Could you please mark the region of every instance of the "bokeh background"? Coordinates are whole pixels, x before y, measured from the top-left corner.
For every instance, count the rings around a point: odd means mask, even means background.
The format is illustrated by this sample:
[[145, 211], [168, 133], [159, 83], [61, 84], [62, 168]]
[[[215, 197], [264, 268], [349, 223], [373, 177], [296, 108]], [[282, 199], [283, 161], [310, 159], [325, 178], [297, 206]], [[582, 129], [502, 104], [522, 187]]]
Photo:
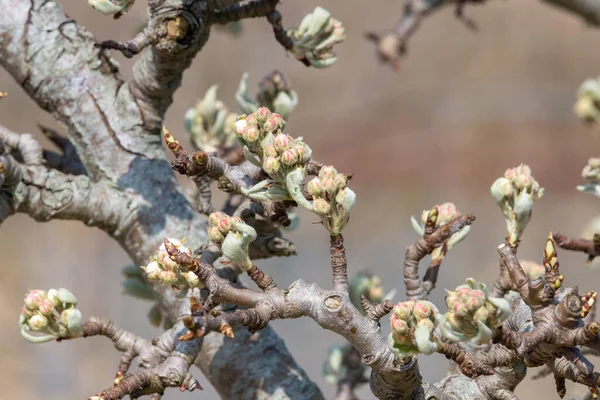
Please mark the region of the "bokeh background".
[[[597, 47], [600, 31], [586, 26], [579, 19], [537, 1], [492, 2], [480, 7], [467, 7], [467, 13], [478, 21], [482, 30], [474, 35], [455, 19], [449, 7], [428, 18], [412, 40], [400, 74], [378, 64], [372, 46], [363, 37], [365, 30], [381, 30], [395, 23], [401, 12], [401, 0], [350, 1], [346, 0], [284, 1], [280, 7], [286, 27], [296, 24], [319, 4], [345, 24], [348, 40], [338, 48], [339, 61], [329, 70], [307, 69], [286, 54], [273, 39], [270, 27], [264, 19], [243, 22], [244, 35], [236, 38], [216, 30], [188, 72], [165, 121], [182, 138], [184, 113], [214, 82], [219, 84], [219, 97], [235, 110], [234, 94], [242, 72], [250, 72], [250, 87], [274, 68], [282, 69], [300, 95], [300, 104], [289, 120], [288, 133], [306, 138], [318, 159], [335, 165], [339, 170], [354, 173], [352, 185], [359, 197], [351, 222], [345, 234], [351, 274], [367, 267], [381, 275], [388, 289], [398, 288], [397, 300], [403, 298], [402, 263], [405, 246], [416, 239], [408, 218], [440, 202], [453, 201], [461, 211], [478, 215], [468, 239], [450, 253], [443, 265], [433, 301], [443, 306], [443, 288], [455, 288], [469, 275], [492, 284], [497, 272], [497, 246], [506, 234], [501, 214], [489, 195], [489, 185], [508, 168], [526, 162], [547, 192], [535, 207], [534, 216], [520, 248], [520, 257], [540, 261], [544, 240], [551, 229], [577, 236], [600, 209], [600, 201], [574, 189], [582, 180], [579, 173], [589, 157], [598, 155], [598, 139], [593, 129], [580, 123], [570, 111], [579, 82], [600, 72]], [[24, 292], [32, 288], [69, 287], [78, 296], [83, 315], [103, 315], [149, 339], [159, 332], [146, 321], [150, 303], [121, 295], [121, 267], [130, 262], [122, 249], [103, 233], [76, 222], [37, 223], [25, 216], [15, 215], [0, 228], [1, 279], [0, 296], [0, 399], [83, 399], [110, 385], [120, 357], [108, 340], [97, 338], [34, 346], [21, 339], [16, 323]], [[284, 287], [299, 277], [329, 285], [327, 231], [312, 223], [311, 216], [303, 212], [300, 229], [287, 235], [297, 243], [299, 256], [260, 263]], [[328, 347], [343, 340], [307, 320], [272, 322], [309, 376], [321, 384], [328, 399], [333, 397], [333, 388], [324, 383], [319, 371]], [[0, 104], [0, 122], [15, 131], [35, 133], [48, 147], [36, 128], [36, 122], [57, 127], [52, 118], [34, 104], [6, 72], [0, 70], [0, 89], [10, 93]], [[98, 39], [128, 40], [144, 20], [146, 9], [142, 0], [119, 22], [102, 16], [80, 1], [63, 1], [67, 13], [92, 31]], [[600, 272], [586, 268], [583, 255], [559, 253], [567, 284], [579, 284], [585, 291], [600, 288]], [[532, 382], [529, 377], [516, 391], [524, 399], [556, 396], [551, 378]], [[443, 357], [421, 357], [422, 374], [428, 379], [441, 379], [449, 365]], [[218, 398], [208, 382], [200, 375], [205, 392], [192, 394], [169, 390], [165, 399]], [[123, 76], [129, 78], [132, 62], [117, 54]], [[362, 389], [361, 399], [373, 398], [368, 390]]]

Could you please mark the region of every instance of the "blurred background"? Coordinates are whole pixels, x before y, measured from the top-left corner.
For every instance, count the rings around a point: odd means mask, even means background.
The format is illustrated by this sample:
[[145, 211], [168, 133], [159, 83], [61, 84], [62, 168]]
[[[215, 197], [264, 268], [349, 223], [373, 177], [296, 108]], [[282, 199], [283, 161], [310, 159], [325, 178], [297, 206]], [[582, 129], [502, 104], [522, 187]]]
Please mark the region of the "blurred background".
[[[351, 1], [347, 0], [286, 0], [280, 6], [285, 26], [295, 26], [319, 4], [345, 25], [348, 39], [338, 49], [338, 62], [328, 70], [308, 69], [287, 55], [275, 41], [265, 20], [243, 21], [243, 35], [236, 38], [217, 29], [186, 75], [165, 122], [180, 139], [184, 136], [183, 115], [212, 84], [219, 83], [219, 98], [236, 111], [234, 96], [242, 72], [250, 72], [250, 92], [255, 93], [257, 81], [276, 67], [285, 73], [300, 96], [299, 106], [288, 121], [288, 134], [305, 137], [317, 159], [354, 174], [352, 186], [359, 196], [351, 222], [345, 233], [351, 274], [368, 267], [382, 276], [387, 289], [399, 288], [395, 300], [403, 299], [402, 263], [405, 246], [417, 239], [409, 223], [410, 216], [449, 200], [462, 212], [476, 213], [477, 219], [468, 238], [446, 257], [432, 301], [443, 307], [444, 288], [453, 289], [469, 276], [491, 284], [498, 273], [496, 248], [506, 234], [501, 213], [489, 195], [489, 185], [507, 169], [525, 161], [547, 193], [537, 204], [520, 250], [520, 257], [540, 262], [544, 241], [550, 230], [577, 236], [600, 208], [600, 200], [574, 190], [583, 181], [579, 174], [590, 156], [598, 156], [598, 136], [571, 113], [577, 87], [584, 79], [600, 74], [600, 53], [596, 51], [600, 30], [586, 27], [581, 20], [537, 1], [494, 2], [465, 10], [482, 28], [474, 35], [454, 18], [449, 7], [426, 19], [409, 44], [409, 53], [398, 74], [377, 62], [372, 45], [363, 38], [365, 30], [384, 30], [399, 19], [403, 2], [396, 0]], [[4, 257], [0, 282], [0, 363], [0, 399], [84, 399], [110, 385], [120, 357], [106, 338], [96, 338], [35, 346], [22, 340], [16, 323], [24, 293], [33, 288], [68, 287], [77, 295], [84, 316], [101, 315], [150, 339], [159, 332], [146, 320], [150, 303], [121, 295], [121, 268], [130, 262], [122, 249], [103, 233], [76, 222], [37, 223], [22, 214], [9, 218], [0, 229], [0, 252]], [[300, 250], [297, 257], [259, 263], [284, 287], [300, 277], [329, 286], [327, 231], [312, 223], [311, 216], [302, 212], [300, 229], [288, 234]], [[332, 398], [334, 389], [321, 378], [321, 367], [328, 347], [343, 340], [306, 319], [271, 323], [312, 379], [320, 383], [327, 397]], [[59, 128], [51, 117], [37, 107], [5, 71], [0, 71], [0, 89], [10, 93], [0, 104], [0, 122], [15, 131], [33, 133], [49, 146], [36, 129], [36, 122]], [[145, 2], [141, 0], [118, 22], [100, 15], [82, 1], [63, 1], [67, 14], [91, 30], [98, 40], [131, 38], [146, 16]], [[559, 252], [567, 285], [579, 284], [583, 290], [600, 289], [600, 273], [584, 266], [585, 256]], [[529, 376], [516, 392], [523, 399], [556, 396], [552, 379], [532, 382]], [[449, 363], [441, 356], [419, 357], [424, 378], [437, 381], [445, 374]], [[217, 399], [216, 393], [198, 371], [205, 392], [183, 394], [170, 389], [164, 399]], [[115, 53], [124, 77], [129, 79], [132, 62]], [[358, 393], [363, 400], [373, 398], [366, 387]]]

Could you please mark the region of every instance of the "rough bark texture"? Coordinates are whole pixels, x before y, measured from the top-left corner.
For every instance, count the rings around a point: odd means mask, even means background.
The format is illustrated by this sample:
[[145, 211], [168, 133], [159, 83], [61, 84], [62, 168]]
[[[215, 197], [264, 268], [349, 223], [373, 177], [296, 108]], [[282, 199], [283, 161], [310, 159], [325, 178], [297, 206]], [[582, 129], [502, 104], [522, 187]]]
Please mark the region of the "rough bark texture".
[[[118, 72], [117, 64], [102, 50], [95, 48], [93, 35], [66, 16], [58, 3], [45, 0], [0, 0], [0, 63], [41, 107], [51, 113], [65, 127], [89, 174], [89, 178], [82, 177], [59, 179], [54, 172], [36, 173], [32, 180], [54, 185], [47, 191], [23, 181], [16, 188], [23, 198], [18, 201], [18, 209], [43, 220], [68, 211], [73, 219], [80, 219], [100, 227], [117, 240], [137, 265], [145, 264], [165, 237], [185, 237], [187, 246], [198, 250], [206, 241], [206, 217], [196, 212], [184, 197], [162, 149], [158, 126], [184, 71], [194, 56], [187, 53], [171, 68], [165, 55], [151, 48], [143, 52], [134, 71], [133, 83], [124, 82]], [[244, 388], [264, 388], [254, 393], [247, 390], [241, 398], [266, 398], [276, 392], [282, 394], [281, 398], [322, 398], [320, 391], [295, 362], [276, 333], [268, 328], [261, 333], [261, 340], [252, 343], [252, 352], [238, 349], [248, 343], [246, 327], [232, 340], [223, 340], [222, 335], [210, 334], [203, 341], [197, 363], [224, 398], [232, 398]], [[88, 187], [88, 196], [109, 200], [115, 196], [129, 199], [117, 206], [128, 210], [118, 215], [107, 207], [107, 215], [95, 215], [92, 202], [84, 209], [76, 209], [86, 192], [72, 195], [72, 187]], [[149, 86], [166, 84], [159, 77], [166, 77], [147, 63], [158, 58], [170, 74], [167, 92], [158, 93]], [[156, 288], [166, 311], [177, 310], [175, 297], [162, 288]], [[42, 192], [54, 196], [26, 197], [26, 191]], [[173, 2], [171, 6], [190, 6], [194, 1]], [[37, 208], [41, 201], [46, 201], [47, 208]], [[273, 376], [265, 387], [265, 376]], [[94, 222], [92, 216], [103, 219]]]

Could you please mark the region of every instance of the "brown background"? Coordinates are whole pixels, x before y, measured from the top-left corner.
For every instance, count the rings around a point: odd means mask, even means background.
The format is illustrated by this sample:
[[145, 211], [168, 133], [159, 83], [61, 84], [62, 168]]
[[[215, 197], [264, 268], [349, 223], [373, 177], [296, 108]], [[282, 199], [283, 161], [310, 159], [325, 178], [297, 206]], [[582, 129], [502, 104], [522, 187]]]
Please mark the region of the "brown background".
[[[249, 72], [252, 89], [259, 78], [275, 67], [284, 71], [300, 95], [300, 104], [287, 125], [290, 134], [305, 137], [317, 158], [355, 175], [352, 184], [359, 197], [346, 237], [351, 273], [368, 267], [380, 272], [388, 288], [397, 287], [403, 297], [401, 263], [405, 246], [417, 237], [410, 229], [409, 216], [435, 204], [452, 200], [460, 210], [479, 216], [470, 236], [446, 258], [433, 300], [442, 307], [443, 288], [453, 288], [469, 276], [491, 283], [496, 273], [496, 247], [505, 235], [502, 217], [489, 195], [489, 184], [507, 168], [526, 161], [548, 193], [537, 205], [519, 254], [539, 261], [545, 236], [553, 229], [576, 236], [599, 208], [599, 200], [574, 191], [587, 157], [597, 155], [597, 134], [577, 121], [571, 111], [575, 90], [582, 80], [598, 73], [600, 31], [587, 27], [579, 20], [535, 1], [492, 2], [484, 7], [469, 7], [466, 11], [480, 23], [481, 31], [476, 36], [455, 20], [449, 8], [427, 19], [412, 42], [401, 73], [397, 74], [377, 64], [372, 46], [363, 39], [364, 30], [391, 26], [402, 11], [400, 0], [286, 1], [280, 6], [286, 25], [298, 24], [302, 16], [319, 4], [330, 10], [347, 28], [347, 41], [338, 48], [339, 61], [329, 70], [307, 69], [287, 56], [273, 39], [267, 21], [244, 21], [245, 34], [237, 39], [216, 31], [185, 77], [165, 121], [172, 131], [183, 135], [183, 114], [212, 83], [220, 84], [220, 98], [236, 110], [233, 96], [242, 72]], [[78, 296], [83, 315], [103, 315], [149, 338], [156, 333], [145, 319], [150, 304], [120, 295], [120, 268], [129, 262], [122, 249], [104, 234], [75, 222], [37, 223], [20, 214], [7, 220], [0, 230], [0, 252], [3, 256], [0, 284], [0, 368], [0, 399], [83, 399], [109, 385], [120, 357], [109, 342], [100, 338], [33, 346], [20, 338], [16, 321], [24, 292], [32, 288], [68, 287]], [[299, 277], [329, 285], [327, 238], [324, 229], [311, 224], [311, 216], [303, 212], [301, 229], [288, 235], [299, 245], [299, 257], [260, 263], [284, 287]], [[332, 389], [321, 381], [320, 369], [327, 346], [343, 341], [307, 320], [273, 322], [300, 363], [331, 399]], [[52, 119], [28, 99], [8, 74], [0, 70], [0, 88], [10, 93], [0, 104], [0, 122], [15, 131], [36, 133], [37, 121], [54, 126]], [[144, 18], [146, 5], [140, 0], [127, 16], [116, 22], [92, 11], [83, 1], [66, 1], [66, 12], [101, 39], [127, 40]], [[560, 252], [567, 284], [578, 284], [585, 290], [600, 288], [600, 273], [585, 268], [583, 256]], [[552, 379], [532, 382], [528, 379], [516, 392], [522, 399], [556, 396]], [[421, 357], [422, 373], [427, 379], [440, 379], [448, 365], [441, 356]], [[217, 398], [209, 383], [200, 375], [205, 391], [199, 394], [181, 394], [170, 390], [165, 399]], [[130, 77], [131, 63], [118, 56], [124, 77]], [[373, 397], [364, 389], [360, 398]]]

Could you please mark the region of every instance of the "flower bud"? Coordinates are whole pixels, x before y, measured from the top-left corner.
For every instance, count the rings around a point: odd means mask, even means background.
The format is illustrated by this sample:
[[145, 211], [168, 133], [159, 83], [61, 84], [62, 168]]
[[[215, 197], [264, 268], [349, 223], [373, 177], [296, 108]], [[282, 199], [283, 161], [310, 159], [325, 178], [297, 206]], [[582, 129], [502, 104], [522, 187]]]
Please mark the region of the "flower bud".
[[295, 146], [294, 145], [293, 149], [298, 155], [298, 159], [300, 163], [302, 163], [308, 161], [307, 158], [307, 153], [306, 148], [304, 144], [299, 144]]
[[414, 307], [413, 314], [418, 320], [421, 319], [428, 318], [433, 315], [433, 310], [432, 303], [431, 303], [427, 301], [417, 301]]
[[209, 220], [210, 224], [214, 226], [218, 226], [219, 221], [223, 218], [227, 216], [228, 215], [222, 212], [214, 212], [209, 215]]
[[267, 120], [271, 114], [270, 110], [268, 108], [264, 107], [259, 107], [256, 112], [257, 118], [259, 122], [263, 122]]
[[452, 308], [453, 313], [459, 317], [465, 317], [469, 312], [469, 310], [465, 304], [466, 303], [458, 302]]
[[417, 327], [425, 327], [427, 330], [431, 332], [432, 331], [434, 327], [434, 323], [429, 319], [427, 318], [423, 318], [425, 319], [420, 319], [417, 324]]
[[178, 281], [176, 272], [171, 271], [167, 270], [165, 271], [160, 272], [160, 279], [163, 283], [170, 284], [174, 284]]
[[343, 210], [345, 214], [348, 214], [351, 210], [356, 201], [356, 194], [349, 188], [344, 188], [338, 192], [335, 198], [336, 202], [341, 205]]
[[246, 142], [251, 143], [258, 141], [260, 138], [260, 133], [257, 128], [250, 126], [243, 131], [242, 137]]
[[33, 310], [29, 309], [27, 306], [23, 306], [21, 312], [22, 315], [28, 318], [32, 316], [33, 316]]
[[335, 185], [338, 190], [344, 189], [347, 185], [347, 179], [345, 175], [339, 173], [334, 176], [334, 181]]
[[447, 202], [436, 206], [438, 211], [438, 215], [437, 219], [436, 226], [441, 226], [448, 223], [453, 219], [461, 215], [459, 211], [458, 211], [453, 203]]
[[41, 290], [33, 290], [29, 292], [25, 298], [25, 304], [28, 308], [32, 310], [36, 310], [41, 304], [43, 300], [47, 298], [47, 295], [45, 291]]
[[288, 149], [289, 149], [291, 139], [288, 135], [281, 133], [280, 133], [275, 136], [274, 141], [274, 146], [276, 150], [282, 153]]
[[48, 321], [47, 318], [42, 315], [36, 314], [31, 317], [28, 322], [29, 326], [32, 331], [40, 332], [44, 330], [48, 325]]
[[393, 315], [390, 319], [391, 323], [391, 329], [393, 334], [402, 336], [407, 334], [409, 331], [409, 327], [407, 323], [407, 322], [402, 319], [395, 318]]
[[331, 195], [334, 193], [337, 188], [334, 179], [330, 177], [324, 177], [326, 178], [321, 178], [321, 182], [322, 184], [323, 190]]
[[145, 267], [140, 267], [146, 272], [148, 280], [158, 280], [160, 276], [161, 271], [162, 271], [160, 267], [159, 266], [158, 262], [154, 261], [152, 261]]
[[263, 152], [265, 156], [270, 157], [275, 157], [279, 156], [279, 152], [277, 150], [274, 145], [270, 145], [263, 148]]
[[513, 194], [513, 186], [510, 180], [506, 178], [501, 177], [494, 182], [491, 187], [491, 192], [492, 196], [496, 202], [496, 203], [501, 204], [505, 201], [504, 200], [512, 196]]
[[214, 226], [210, 226], [208, 229], [208, 236], [211, 241], [215, 243], [221, 243], [224, 238], [223, 234], [219, 231], [218, 227]]
[[448, 290], [446, 300], [446, 304], [449, 309], [452, 309], [456, 303], [460, 301], [457, 294], [454, 292], [449, 292]]
[[61, 302], [58, 297], [58, 291], [55, 289], [49, 289], [47, 294], [48, 298], [54, 305], [55, 306], [59, 305]]
[[399, 302], [394, 306], [393, 311], [394, 315], [398, 318], [404, 320], [408, 320], [414, 309], [415, 303], [414, 301], [407, 301], [405, 302]]
[[258, 127], [258, 123], [257, 116], [253, 113], [249, 115], [248, 115], [245, 120], [248, 128], [250, 126], [257, 128]]
[[230, 217], [229, 217], [225, 215], [224, 217], [219, 220], [217, 226], [220, 232], [224, 234], [224, 235], [228, 233], [231, 228], [231, 224]]
[[247, 121], [244, 119], [240, 119], [235, 122], [234, 127], [235, 132], [238, 137], [242, 137], [243, 134], [248, 125]]
[[272, 113], [268, 119], [263, 125], [263, 129], [268, 132], [273, 132], [279, 129], [283, 129], [285, 125], [285, 123], [283, 119], [280, 115], [276, 113]]
[[41, 314], [48, 316], [52, 315], [55, 307], [53, 303], [48, 299], [44, 299], [40, 305], [38, 309]]
[[268, 156], [265, 160], [263, 164], [263, 169], [267, 174], [271, 176], [275, 175], [279, 172], [281, 165], [278, 159], [274, 157]]
[[182, 275], [186, 281], [189, 287], [197, 287], [201, 284], [200, 283], [198, 276], [194, 273], [190, 271], [183, 273], [182, 274]]
[[324, 199], [322, 198], [315, 198], [313, 202], [313, 208], [316, 214], [323, 216], [325, 216], [330, 212], [331, 208], [330, 204]]
[[298, 161], [298, 156], [295, 150], [291, 149], [287, 149], [289, 150], [284, 151], [281, 157], [281, 160], [285, 165], [292, 166]]
[[307, 190], [310, 195], [314, 197], [316, 197], [320, 196], [323, 192], [323, 187], [320, 179], [316, 177], [307, 183]]
[[319, 178], [322, 180], [326, 178], [331, 178], [335, 177], [336, 174], [337, 176], [337, 170], [332, 166], [324, 166], [320, 169], [319, 174]]

